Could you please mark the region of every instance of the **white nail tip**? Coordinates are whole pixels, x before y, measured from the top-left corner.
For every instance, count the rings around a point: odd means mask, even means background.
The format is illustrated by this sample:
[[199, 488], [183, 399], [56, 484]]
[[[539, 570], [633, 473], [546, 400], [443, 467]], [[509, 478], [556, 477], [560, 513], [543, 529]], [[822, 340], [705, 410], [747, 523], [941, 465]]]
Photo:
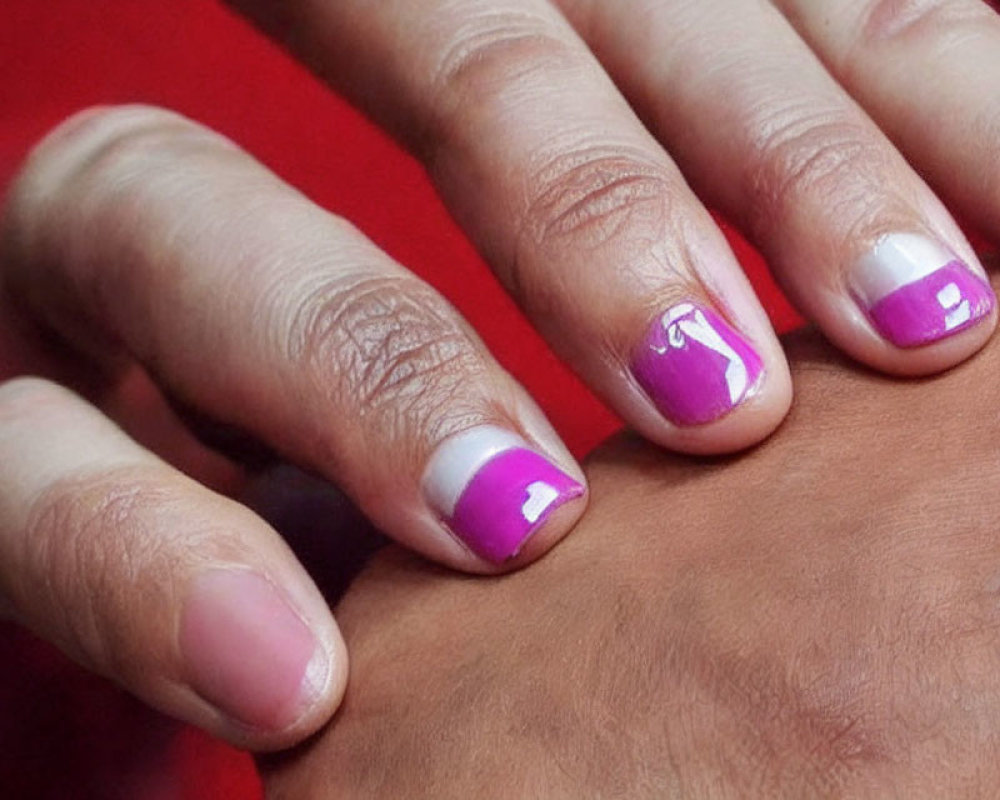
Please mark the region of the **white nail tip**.
[[[445, 440], [432, 455], [424, 474], [423, 487], [426, 500], [436, 511], [447, 518], [453, 515], [457, 504], [467, 486], [484, 465], [500, 453], [514, 449], [528, 447], [523, 439], [511, 431], [497, 426], [482, 425], [457, 434]], [[526, 506], [533, 501], [531, 496]]]
[[888, 234], [880, 238], [873, 249], [858, 260], [852, 278], [853, 288], [861, 300], [870, 307], [899, 289], [922, 279], [957, 259], [953, 253], [931, 238], [918, 234]]

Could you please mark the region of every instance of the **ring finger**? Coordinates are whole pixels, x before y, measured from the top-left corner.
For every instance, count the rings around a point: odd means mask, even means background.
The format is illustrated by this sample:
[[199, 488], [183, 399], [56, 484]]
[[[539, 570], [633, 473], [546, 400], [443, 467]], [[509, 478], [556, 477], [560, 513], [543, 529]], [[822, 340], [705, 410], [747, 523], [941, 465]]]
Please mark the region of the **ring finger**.
[[40, 321], [109, 368], [130, 357], [140, 362], [176, 397], [202, 414], [250, 433], [286, 457], [338, 483], [383, 531], [419, 551], [452, 567], [489, 573], [533, 560], [567, 532], [582, 510], [583, 476], [535, 405], [492, 357], [444, 299], [381, 252], [352, 227], [313, 206], [223, 138], [176, 115], [145, 107], [89, 112], [67, 123], [38, 148], [13, 189], [4, 222], [2, 254], [8, 292]]

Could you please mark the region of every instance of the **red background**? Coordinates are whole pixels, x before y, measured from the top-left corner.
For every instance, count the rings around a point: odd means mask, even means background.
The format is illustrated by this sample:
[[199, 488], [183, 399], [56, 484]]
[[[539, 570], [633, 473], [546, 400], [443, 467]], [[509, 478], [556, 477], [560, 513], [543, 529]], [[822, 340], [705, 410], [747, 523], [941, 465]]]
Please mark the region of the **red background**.
[[[226, 10], [207, 0], [5, 0], [0, 5], [0, 186], [5, 185], [32, 142], [70, 113], [92, 104], [142, 102], [168, 106], [225, 133], [320, 204], [349, 218], [390, 253], [441, 289], [476, 326], [501, 362], [527, 385], [576, 454], [584, 454], [617, 426], [616, 420], [553, 357], [517, 313], [441, 206], [418, 165], [282, 52]], [[190, 730], [176, 728], [99, 680], [85, 675], [38, 642], [12, 630], [0, 629], [0, 794], [5, 798], [256, 798], [261, 791], [249, 758]], [[789, 327], [796, 319], [768, 280], [759, 259], [742, 242], [734, 244], [780, 328]]]

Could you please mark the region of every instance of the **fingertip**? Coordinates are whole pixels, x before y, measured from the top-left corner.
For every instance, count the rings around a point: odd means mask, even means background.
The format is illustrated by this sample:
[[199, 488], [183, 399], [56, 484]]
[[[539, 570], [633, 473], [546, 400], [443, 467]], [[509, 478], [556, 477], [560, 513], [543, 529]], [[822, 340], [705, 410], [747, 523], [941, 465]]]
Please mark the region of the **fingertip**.
[[222, 736], [236, 745], [255, 752], [273, 752], [287, 749], [301, 743], [328, 723], [341, 706], [346, 693], [349, 675], [349, 659], [346, 645], [338, 627], [333, 623], [333, 632], [317, 652], [306, 668], [301, 685], [301, 699], [297, 706], [298, 716], [288, 715], [293, 720], [283, 727], [261, 728], [247, 725], [241, 721], [230, 717], [225, 720], [226, 731]]
[[848, 271], [846, 296], [837, 303], [825, 325], [839, 345], [861, 362], [888, 374], [903, 377], [925, 376], [944, 371], [966, 360], [983, 347], [995, 331], [997, 320], [997, 298], [975, 256], [957, 255], [954, 249], [935, 237], [914, 233], [895, 233], [881, 236], [871, 249], [861, 255]]
[[193, 579], [180, 616], [178, 639], [184, 679], [199, 699], [211, 709], [206, 726], [233, 743], [253, 750], [272, 750], [291, 746], [317, 730], [338, 707], [346, 687], [347, 657], [345, 645], [328, 609], [304, 611], [287, 590], [259, 572], [241, 568], [212, 568]]
[[425, 501], [440, 523], [474, 558], [462, 566], [470, 571], [490, 573], [509, 569], [532, 561], [564, 535], [583, 511], [580, 501], [586, 494], [586, 485], [550, 456], [535, 448], [520, 435], [507, 428], [487, 424], [473, 427], [450, 437], [438, 445], [428, 463], [422, 484]]
[[301, 687], [302, 701], [299, 705], [300, 714], [286, 727], [276, 732], [267, 746], [256, 748], [262, 750], [284, 749], [302, 741], [325, 725], [341, 706], [347, 689], [349, 674], [349, 657], [345, 640], [328, 609], [323, 615], [323, 621], [314, 627], [318, 644], [316, 651], [305, 672]]
[[880, 341], [875, 343], [871, 350], [858, 357], [860, 361], [890, 376], [901, 378], [931, 377], [956, 367], [976, 355], [989, 341], [995, 332], [997, 324], [997, 311], [993, 309], [973, 326], [952, 335], [945, 339], [904, 350]]
[[648, 439], [668, 449], [694, 455], [717, 455], [741, 450], [763, 441], [777, 428], [790, 409], [792, 394], [790, 373], [782, 349], [770, 330], [754, 326], [752, 336], [730, 323], [715, 308], [695, 301], [676, 304], [653, 320], [627, 364], [628, 381], [623, 404], [626, 418]]
[[523, 543], [516, 553], [502, 562], [492, 565], [493, 572], [503, 573], [518, 570], [538, 560], [548, 553], [570, 534], [585, 512], [589, 501], [589, 492], [584, 484], [578, 484], [578, 490], [567, 496], [561, 503], [550, 510], [534, 532]]

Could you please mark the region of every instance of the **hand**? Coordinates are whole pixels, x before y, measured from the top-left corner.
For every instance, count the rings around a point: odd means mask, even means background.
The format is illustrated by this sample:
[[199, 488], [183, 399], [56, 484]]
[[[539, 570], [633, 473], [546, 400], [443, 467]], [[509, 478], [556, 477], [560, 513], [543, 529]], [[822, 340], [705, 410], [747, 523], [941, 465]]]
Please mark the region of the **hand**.
[[[378, 527], [448, 567], [486, 573], [518, 567], [539, 556], [570, 528], [584, 505], [582, 475], [537, 407], [436, 292], [390, 260], [352, 227], [318, 209], [224, 139], [169, 112], [140, 107], [91, 111], [66, 123], [38, 147], [10, 192], [0, 236], [0, 379], [24, 374], [0, 385], [0, 608], [99, 673], [112, 677], [152, 705], [246, 747], [288, 746], [325, 722], [341, 698], [348, 668], [343, 643], [324, 599], [282, 538], [260, 518], [233, 500], [277, 453], [343, 488]], [[325, 519], [326, 548], [345, 548], [337, 530], [359, 522], [341, 512]], [[195, 441], [184, 421], [241, 456], [238, 463]], [[178, 419], [158, 388], [184, 413]]]
[[996, 538], [999, 429], [993, 420], [1000, 397], [998, 344], [955, 372], [926, 385], [900, 384], [852, 371], [813, 339], [790, 348], [799, 401], [783, 429], [756, 451], [724, 462], [671, 459], [633, 438], [621, 438], [590, 459], [591, 508], [571, 538], [529, 571], [492, 580], [468, 582], [393, 550], [385, 553], [354, 584], [336, 611], [357, 666], [343, 708], [326, 732], [299, 751], [266, 761], [271, 798], [650, 797], [991, 797], [1000, 778], [995, 752], [1000, 738], [1000, 651], [997, 640], [1000, 545]]
[[957, 363], [983, 345], [996, 323], [995, 302], [973, 253], [932, 189], [991, 235], [1000, 236], [1000, 191], [992, 168], [1000, 127], [995, 87], [1000, 80], [1000, 19], [984, 1], [808, 0], [464, 0], [336, 0], [231, 0], [388, 129], [423, 161], [446, 201], [517, 300], [552, 345], [630, 425], [651, 441], [686, 452], [717, 453], [757, 442], [777, 426], [789, 403], [789, 387], [782, 352], [702, 200], [723, 213], [760, 247], [788, 294], [837, 346], [868, 365], [895, 374], [927, 374]]
[[[426, 556], [461, 570], [491, 573], [523, 565], [540, 556], [571, 528], [584, 506], [583, 477], [538, 410], [441, 298], [345, 225], [313, 208], [219, 138], [163, 111], [129, 109], [92, 112], [66, 125], [39, 150], [9, 201], [3, 243], [6, 347], [34, 351], [3, 367], [0, 377], [37, 373], [78, 390], [90, 403], [49, 383], [23, 380], [4, 386], [0, 594], [9, 613], [155, 705], [243, 744], [267, 748], [293, 742], [320, 724], [338, 702], [347, 667], [338, 632], [310, 581], [270, 527], [203, 487], [234, 493], [246, 473], [191, 440], [146, 381], [148, 373], [187, 414], [241, 428], [257, 443], [339, 484], [380, 528]], [[787, 411], [791, 391], [781, 351], [712, 220], [553, 5], [523, 0], [505, 5], [312, 3], [246, 4], [269, 24], [425, 158], [448, 200], [517, 298], [562, 354], [640, 433], [669, 448], [706, 453], [742, 448], [767, 436]], [[931, 192], [774, 11], [747, 6], [737, 59], [698, 71], [732, 39], [726, 16], [665, 5], [659, 13], [603, 18], [622, 6], [563, 2], [563, 9], [702, 194], [752, 232], [799, 303], [846, 350], [879, 368], [910, 375], [945, 368], [981, 347], [996, 322], [992, 296], [978, 283], [976, 258]], [[914, 78], [881, 68], [882, 38], [871, 36], [864, 70], [838, 76], [949, 199], [995, 231], [992, 182], [976, 182], [990, 136], [968, 136], [971, 96], [924, 94], [914, 108], [898, 109]], [[833, 60], [842, 42], [830, 33], [810, 34], [811, 14], [788, 3], [785, 8], [821, 57]], [[915, 58], [944, 87], [958, 86], [971, 69], [960, 59]], [[155, 438], [134, 403], [136, 392], [164, 426]], [[929, 136], [929, 116], [946, 98], [958, 106]], [[139, 447], [94, 410], [131, 420]], [[965, 4], [982, 18], [983, 42], [997, 35], [985, 6]], [[510, 456], [503, 469], [481, 470], [483, 460], [500, 449]], [[914, 315], [914, 297], [930, 288], [931, 316]], [[866, 30], [891, 32], [898, 18], [884, 12]], [[652, 59], [641, 46], [670, 50], [677, 60]], [[246, 621], [263, 616], [276, 620], [270, 632]], [[962, 28], [930, 25], [929, 39]], [[752, 55], [762, 72], [746, 85]]]

